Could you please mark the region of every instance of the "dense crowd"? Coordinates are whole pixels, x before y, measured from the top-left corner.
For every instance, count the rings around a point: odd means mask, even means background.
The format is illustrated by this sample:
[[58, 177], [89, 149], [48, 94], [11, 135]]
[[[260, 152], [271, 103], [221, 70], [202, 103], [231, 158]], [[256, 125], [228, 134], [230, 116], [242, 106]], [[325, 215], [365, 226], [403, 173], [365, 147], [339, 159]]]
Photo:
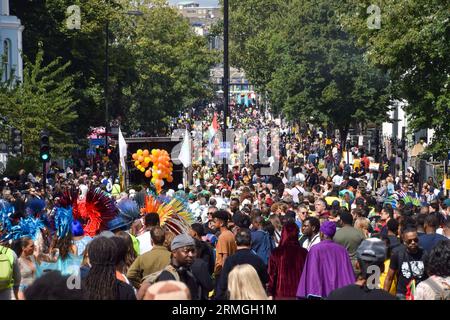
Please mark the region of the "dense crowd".
[[[374, 168], [374, 158], [362, 149], [353, 149], [352, 164], [347, 162], [338, 141], [309, 126], [303, 130], [290, 128], [253, 110], [232, 109], [231, 119], [237, 124], [245, 122], [244, 128], [261, 128], [281, 127], [279, 138], [269, 143], [279, 143], [279, 168], [271, 175], [261, 175], [262, 164], [248, 161], [230, 163], [228, 175], [222, 176], [222, 166], [194, 160], [192, 183], [187, 187], [180, 184], [176, 190], [165, 188], [159, 196], [149, 186], [122, 190], [114, 166], [107, 159], [98, 159], [90, 164], [79, 162], [63, 171], [54, 164], [47, 178], [47, 189], [44, 195], [42, 176], [35, 176], [22, 170], [17, 177], [5, 177], [2, 182], [0, 250], [0, 299], [100, 299], [139, 300], [176, 299], [180, 300], [303, 299], [382, 299], [433, 300], [450, 299], [450, 201], [441, 185], [430, 179], [419, 186], [418, 174], [412, 167], [401, 179], [385, 159]], [[196, 130], [184, 116], [175, 127]], [[213, 113], [205, 109], [196, 118], [212, 120]], [[237, 145], [230, 155], [236, 158], [246, 147]], [[207, 131], [211, 121], [201, 129]]]

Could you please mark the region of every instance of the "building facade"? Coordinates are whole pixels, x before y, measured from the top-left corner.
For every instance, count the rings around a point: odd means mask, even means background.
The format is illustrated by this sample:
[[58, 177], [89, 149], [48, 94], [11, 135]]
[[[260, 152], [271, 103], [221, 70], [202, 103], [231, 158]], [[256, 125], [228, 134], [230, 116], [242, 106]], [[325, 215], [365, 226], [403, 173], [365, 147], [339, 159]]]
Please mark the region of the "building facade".
[[12, 77], [22, 82], [23, 76], [22, 44], [22, 33], [24, 28], [18, 18], [10, 15], [9, 4], [9, 0], [0, 0], [0, 46], [1, 66], [0, 70], [2, 70], [1, 75], [1, 81], [14, 80], [10, 78]]

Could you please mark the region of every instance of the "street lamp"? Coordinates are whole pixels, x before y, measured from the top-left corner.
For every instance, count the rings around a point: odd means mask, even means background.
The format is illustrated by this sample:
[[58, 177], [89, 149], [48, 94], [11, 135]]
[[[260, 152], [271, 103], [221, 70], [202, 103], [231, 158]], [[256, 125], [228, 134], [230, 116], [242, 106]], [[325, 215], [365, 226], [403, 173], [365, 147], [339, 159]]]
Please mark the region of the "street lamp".
[[[105, 141], [106, 153], [108, 149], [108, 139], [109, 117], [109, 105], [108, 101], [109, 93], [109, 19], [106, 20], [105, 31], [106, 34], [105, 39], [105, 82], [104, 86], [105, 98]], [[138, 10], [132, 10], [127, 12], [121, 13], [123, 14], [133, 16], [142, 16], [145, 14]]]

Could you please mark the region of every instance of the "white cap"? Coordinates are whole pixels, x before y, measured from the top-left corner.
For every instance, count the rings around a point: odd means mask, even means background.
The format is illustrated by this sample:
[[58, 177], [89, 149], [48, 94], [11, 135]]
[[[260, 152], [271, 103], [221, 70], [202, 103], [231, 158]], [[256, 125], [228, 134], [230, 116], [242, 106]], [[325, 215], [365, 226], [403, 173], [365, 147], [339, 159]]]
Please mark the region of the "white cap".
[[179, 190], [185, 189], [183, 187], [183, 184], [179, 184], [178, 187]]

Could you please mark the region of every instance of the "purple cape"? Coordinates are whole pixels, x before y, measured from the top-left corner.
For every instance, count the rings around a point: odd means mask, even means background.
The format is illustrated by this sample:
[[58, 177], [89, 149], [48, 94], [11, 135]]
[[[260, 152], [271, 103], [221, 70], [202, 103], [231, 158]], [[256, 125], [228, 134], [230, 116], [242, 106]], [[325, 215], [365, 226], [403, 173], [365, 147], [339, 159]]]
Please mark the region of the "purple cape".
[[308, 254], [298, 287], [297, 292], [297, 297], [305, 298], [309, 295], [327, 297], [330, 292], [336, 289], [355, 283], [355, 276], [347, 250], [342, 246], [330, 240], [323, 240], [311, 248]]

